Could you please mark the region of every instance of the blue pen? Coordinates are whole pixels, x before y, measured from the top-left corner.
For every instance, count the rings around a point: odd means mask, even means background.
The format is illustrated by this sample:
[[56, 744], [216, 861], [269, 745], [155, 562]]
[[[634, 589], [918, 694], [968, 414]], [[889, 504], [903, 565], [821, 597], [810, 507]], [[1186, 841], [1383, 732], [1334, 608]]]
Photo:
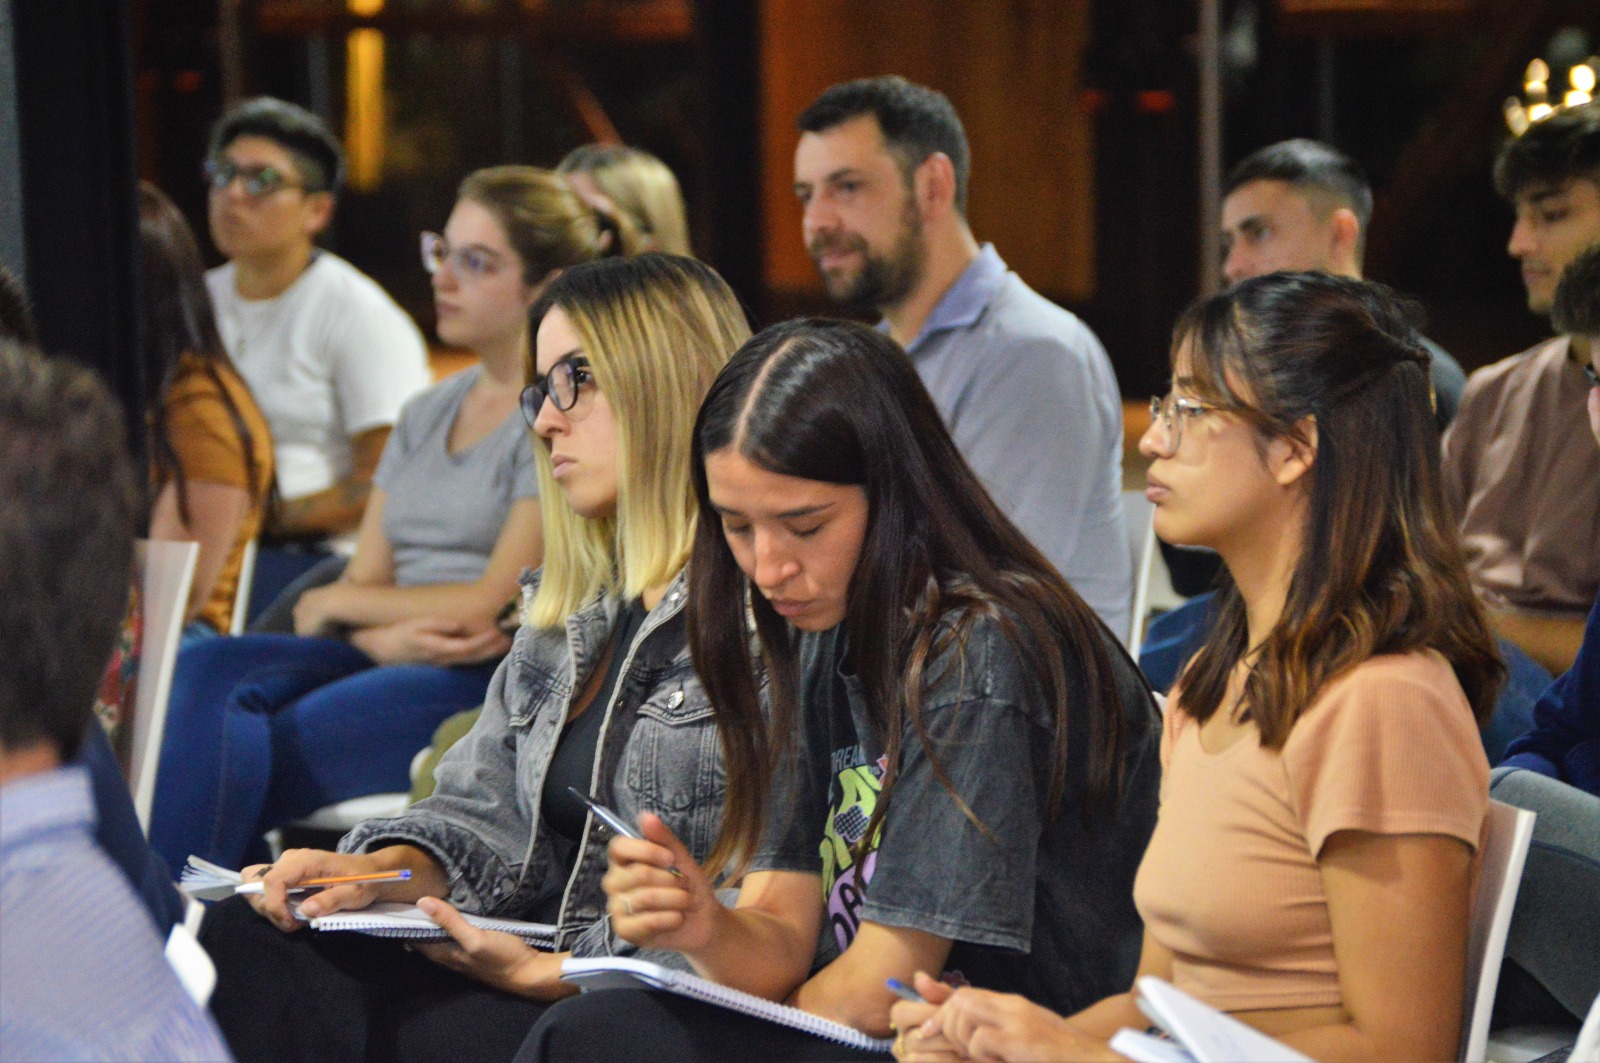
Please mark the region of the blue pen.
[[[640, 832], [616, 813], [576, 788], [568, 786], [569, 792], [585, 804], [598, 819], [619, 835], [636, 840], [645, 840]], [[670, 867], [666, 869], [676, 877], [682, 877], [681, 873], [675, 868]]]
[[889, 978], [886, 982], [887, 988], [901, 999], [911, 1003], [928, 1004], [927, 1000], [912, 987], [895, 978]]

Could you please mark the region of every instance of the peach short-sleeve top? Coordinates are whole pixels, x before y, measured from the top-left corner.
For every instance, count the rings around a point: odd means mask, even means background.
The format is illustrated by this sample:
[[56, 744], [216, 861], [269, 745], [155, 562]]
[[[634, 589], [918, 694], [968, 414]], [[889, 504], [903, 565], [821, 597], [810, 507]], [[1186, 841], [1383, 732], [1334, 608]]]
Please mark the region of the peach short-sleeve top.
[[1164, 769], [1159, 818], [1136, 879], [1134, 896], [1147, 930], [1174, 955], [1172, 981], [1178, 988], [1227, 1011], [1338, 1005], [1342, 1002], [1327, 902], [1317, 860], [1326, 839], [1342, 829], [1391, 834], [1438, 834], [1458, 838], [1477, 851], [1487, 822], [1489, 769], [1469, 704], [1449, 665], [1434, 653], [1374, 657], [1329, 683], [1297, 720], [1282, 750], [1268, 750], [1250, 736], [1213, 755], [1200, 746], [1198, 724], [1183, 712], [1180, 690], [1165, 721], [1161, 755]]

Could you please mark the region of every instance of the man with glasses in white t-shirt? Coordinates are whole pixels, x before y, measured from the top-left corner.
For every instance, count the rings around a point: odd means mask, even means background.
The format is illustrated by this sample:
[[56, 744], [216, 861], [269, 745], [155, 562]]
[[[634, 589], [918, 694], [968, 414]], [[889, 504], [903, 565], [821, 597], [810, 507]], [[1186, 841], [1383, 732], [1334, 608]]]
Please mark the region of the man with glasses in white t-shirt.
[[214, 128], [204, 171], [210, 190], [208, 215], [213, 242], [229, 261], [206, 275], [224, 342], [268, 420], [273, 433], [280, 504], [267, 533], [274, 539], [316, 543], [348, 535], [358, 527], [384, 444], [404, 402], [431, 382], [424, 341], [414, 322], [373, 280], [339, 257], [314, 245], [330, 222], [344, 174], [343, 149], [318, 117], [290, 103], [266, 97], [247, 101], [225, 115]]

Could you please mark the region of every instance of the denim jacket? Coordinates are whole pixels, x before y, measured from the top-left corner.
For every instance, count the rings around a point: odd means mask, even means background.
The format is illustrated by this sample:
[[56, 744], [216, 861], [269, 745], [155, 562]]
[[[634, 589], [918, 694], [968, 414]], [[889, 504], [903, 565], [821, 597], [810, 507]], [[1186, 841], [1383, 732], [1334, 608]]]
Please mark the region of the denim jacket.
[[[469, 912], [557, 924], [557, 949], [587, 956], [638, 952], [611, 933], [601, 881], [607, 867], [608, 831], [592, 816], [578, 849], [540, 825], [543, 783], [571, 705], [602, 661], [623, 602], [614, 595], [600, 597], [568, 617], [564, 632], [523, 626], [490, 685], [478, 723], [438, 762], [435, 793], [396, 816], [365, 820], [340, 842], [340, 851], [361, 853], [401, 842], [423, 848], [438, 861], [452, 885], [448, 900]], [[641, 626], [609, 703], [587, 711], [604, 711], [590, 791], [631, 823], [645, 810], [658, 813], [699, 861], [707, 858], [720, 828], [725, 781], [712, 707], [689, 658], [683, 610], [688, 596], [681, 572]], [[682, 967], [678, 954], [648, 950], [648, 958]], [[531, 592], [539, 576], [532, 573], [521, 581]]]

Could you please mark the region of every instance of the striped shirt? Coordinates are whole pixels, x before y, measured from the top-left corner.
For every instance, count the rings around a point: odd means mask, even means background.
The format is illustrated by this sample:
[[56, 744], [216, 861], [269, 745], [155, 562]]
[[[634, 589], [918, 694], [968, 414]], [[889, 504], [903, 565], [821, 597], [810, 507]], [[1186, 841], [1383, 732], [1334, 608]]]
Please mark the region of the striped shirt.
[[79, 766], [19, 778], [0, 789], [0, 1060], [225, 1060], [232, 1059], [212, 1019], [189, 997], [164, 958], [162, 943], [127, 881], [93, 841], [94, 815], [88, 774]]

